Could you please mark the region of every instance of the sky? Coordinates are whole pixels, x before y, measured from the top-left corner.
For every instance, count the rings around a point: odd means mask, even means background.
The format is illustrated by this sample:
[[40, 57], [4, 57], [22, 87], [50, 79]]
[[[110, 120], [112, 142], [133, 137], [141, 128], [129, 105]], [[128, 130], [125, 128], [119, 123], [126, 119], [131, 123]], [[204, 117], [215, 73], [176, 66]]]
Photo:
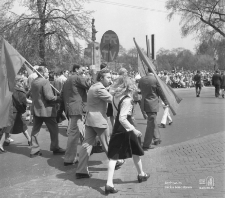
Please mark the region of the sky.
[[191, 50], [193, 53], [195, 50], [195, 46], [198, 42], [194, 39], [194, 35], [182, 38], [181, 33], [180, 18], [179, 14], [170, 21], [167, 18], [168, 13], [165, 7], [166, 0], [90, 0], [90, 3], [86, 5], [87, 9], [95, 11], [93, 14], [93, 18], [95, 19], [95, 27], [98, 32], [96, 35], [96, 42], [101, 42], [101, 38], [104, 33], [108, 30], [112, 30], [118, 35], [120, 43], [126, 50], [133, 48], [135, 45], [132, 38], [134, 38], [139, 46], [146, 49], [146, 34], [150, 40], [151, 34], [155, 34], [155, 49], [156, 53], [160, 48], [171, 50], [179, 47]]
[[[175, 48], [183, 48], [191, 50], [193, 52], [195, 52], [195, 47], [198, 42], [194, 39], [194, 35], [182, 38], [181, 34], [180, 17], [179, 15], [175, 16], [170, 22], [167, 18], [168, 12], [165, 7], [165, 2], [168, 0], [89, 0], [89, 3], [84, 4], [86, 9], [94, 11], [91, 17], [95, 19], [95, 27], [97, 31], [96, 38], [96, 42], [100, 43], [103, 35], [106, 31], [111, 30], [115, 32], [118, 36], [120, 44], [127, 50], [128, 50], [136, 46], [135, 45], [133, 39], [134, 37], [139, 47], [146, 49], [146, 34], [148, 37], [150, 41], [153, 33], [155, 36], [155, 52], [162, 48], [166, 49], [171, 50]], [[24, 11], [22, 8], [18, 9], [18, 4], [15, 4], [13, 11], [19, 14], [23, 13]], [[80, 41], [83, 48], [87, 48], [87, 43], [84, 41]]]

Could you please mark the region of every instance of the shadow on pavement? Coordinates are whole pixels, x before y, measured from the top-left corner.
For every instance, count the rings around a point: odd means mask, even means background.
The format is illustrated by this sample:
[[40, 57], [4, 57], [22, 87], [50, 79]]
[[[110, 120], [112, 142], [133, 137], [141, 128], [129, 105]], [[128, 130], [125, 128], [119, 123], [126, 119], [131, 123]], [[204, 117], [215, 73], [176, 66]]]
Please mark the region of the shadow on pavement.
[[17, 144], [10, 144], [9, 146], [5, 146], [4, 149], [8, 152], [18, 154], [23, 155], [27, 157], [29, 157], [30, 153], [30, 149], [28, 145], [26, 146], [22, 144], [21, 145]]
[[[76, 186], [82, 186], [80, 187], [86, 186], [91, 188], [97, 191], [103, 195], [105, 194], [104, 190], [100, 189], [104, 186], [105, 186], [106, 180], [102, 179], [93, 178], [81, 179], [76, 179], [75, 175], [77, 166], [77, 164], [72, 166], [67, 166], [63, 168], [62, 167], [62, 171], [65, 171], [65, 173], [62, 173], [55, 176], [60, 179], [72, 181]], [[107, 171], [107, 168], [99, 168], [93, 167], [91, 166], [96, 166], [102, 164], [102, 162], [100, 161], [89, 161], [89, 171], [93, 174], [98, 174], [100, 170], [101, 171]], [[55, 162], [51, 161], [52, 164], [50, 165], [55, 164], [53, 163]], [[47, 161], [50, 162], [50, 161], [51, 160]], [[60, 168], [58, 167], [57, 167], [55, 168]]]
[[83, 187], [86, 186], [95, 190], [99, 192], [100, 194], [105, 195], [105, 194], [104, 190], [100, 189], [105, 186], [106, 180], [94, 178], [80, 179], [76, 179], [75, 176], [75, 171], [74, 174], [68, 173], [66, 173], [58, 174], [57, 177], [58, 178], [65, 180], [69, 180], [71, 181], [77, 186]]

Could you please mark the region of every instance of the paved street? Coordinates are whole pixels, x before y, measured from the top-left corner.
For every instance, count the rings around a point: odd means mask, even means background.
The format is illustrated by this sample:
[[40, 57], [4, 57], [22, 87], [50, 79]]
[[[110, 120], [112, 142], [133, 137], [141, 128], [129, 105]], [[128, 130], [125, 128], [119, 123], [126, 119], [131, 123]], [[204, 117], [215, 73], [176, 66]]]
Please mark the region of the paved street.
[[[224, 122], [225, 114], [225, 99], [214, 97], [214, 88], [210, 87], [204, 87], [200, 98], [196, 98], [194, 89], [176, 89], [175, 91], [183, 98], [177, 115], [173, 117], [173, 123], [172, 125], [160, 130], [162, 138], [162, 144], [156, 148], [146, 152], [142, 158], [144, 170], [150, 173], [150, 179], [146, 182], [138, 184], [137, 179], [137, 175], [132, 160], [128, 159], [121, 169], [116, 171], [114, 177], [115, 186], [120, 191], [115, 195], [109, 195], [109, 197], [125, 197], [177, 198], [187, 197], [194, 198], [221, 198], [225, 197], [225, 166], [224, 162], [225, 138], [225, 126]], [[63, 156], [53, 156], [49, 149], [49, 135], [44, 126], [40, 134], [40, 143], [42, 148], [43, 156], [32, 159], [28, 157], [30, 152], [25, 138], [22, 134], [11, 136], [16, 141], [9, 146], [4, 148], [9, 152], [0, 155], [0, 198], [14, 198], [21, 197], [42, 198], [64, 197], [69, 198], [80, 197], [104, 197], [104, 187], [107, 175], [107, 159], [104, 153], [92, 155], [90, 159], [90, 170], [93, 174], [92, 179], [75, 180], [75, 173], [76, 166], [63, 167]], [[138, 128], [144, 133], [146, 126], [146, 121], [142, 117], [139, 108], [137, 107], [135, 116]], [[60, 146], [65, 148], [67, 139], [65, 131], [66, 127], [64, 122], [60, 127]], [[162, 114], [162, 107], [157, 119], [159, 124]]]

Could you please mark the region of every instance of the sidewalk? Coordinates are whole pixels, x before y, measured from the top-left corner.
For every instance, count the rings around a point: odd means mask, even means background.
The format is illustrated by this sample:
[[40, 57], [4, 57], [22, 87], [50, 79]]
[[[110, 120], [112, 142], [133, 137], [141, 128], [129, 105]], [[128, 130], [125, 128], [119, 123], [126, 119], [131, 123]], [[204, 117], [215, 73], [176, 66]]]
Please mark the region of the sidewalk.
[[[135, 168], [131, 159], [128, 159], [121, 169], [116, 171], [114, 177], [114, 183], [119, 192], [114, 195], [109, 195], [109, 197], [138, 198], [142, 197], [155, 198], [221, 198], [225, 197], [225, 166], [224, 162], [225, 146], [225, 132], [221, 132], [210, 135], [185, 142], [169, 146], [156, 148], [145, 152], [145, 156], [142, 158], [144, 170], [151, 174], [150, 178], [147, 182], [137, 183], [137, 177]], [[90, 160], [90, 170], [93, 174], [92, 179], [87, 179], [75, 180], [75, 169], [72, 167], [63, 167], [55, 169], [51, 167], [46, 167], [52, 170], [51, 175], [46, 176], [42, 174], [40, 176], [23, 183], [18, 183], [9, 187], [0, 188], [0, 198], [23, 198], [27, 197], [32, 198], [81, 198], [85, 197], [90, 198], [105, 197], [104, 192], [104, 187], [107, 176], [107, 160], [104, 154], [95, 154], [94, 158], [98, 158], [98, 161]]]

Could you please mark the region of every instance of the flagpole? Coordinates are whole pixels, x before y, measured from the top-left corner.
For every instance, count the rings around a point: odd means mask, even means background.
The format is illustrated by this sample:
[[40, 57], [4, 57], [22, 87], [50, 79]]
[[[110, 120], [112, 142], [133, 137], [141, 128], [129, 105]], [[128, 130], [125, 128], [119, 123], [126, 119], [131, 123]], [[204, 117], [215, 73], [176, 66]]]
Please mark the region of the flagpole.
[[[43, 76], [30, 64], [26, 59], [25, 64], [26, 62], [28, 66], [30, 66], [34, 71], [35, 69], [35, 72], [43, 78], [45, 77]], [[58, 93], [61, 93], [53, 86], [50, 82], [51, 87]]]

